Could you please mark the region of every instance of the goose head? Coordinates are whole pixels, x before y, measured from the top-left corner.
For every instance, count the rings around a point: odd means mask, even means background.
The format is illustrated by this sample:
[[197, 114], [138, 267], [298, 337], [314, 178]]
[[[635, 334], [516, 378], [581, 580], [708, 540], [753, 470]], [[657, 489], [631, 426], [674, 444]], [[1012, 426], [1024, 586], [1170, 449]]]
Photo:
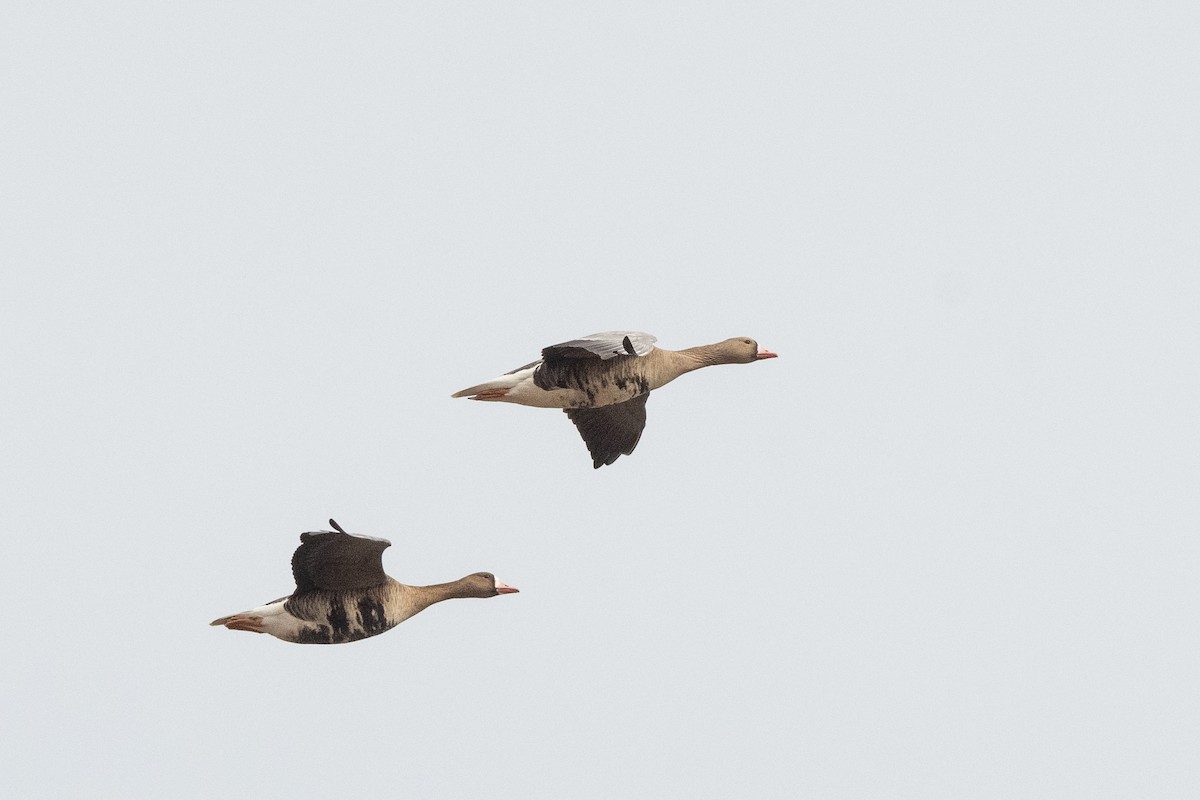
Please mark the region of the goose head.
[[492, 573], [486, 572], [479, 572], [465, 577], [456, 582], [456, 597], [493, 597], [501, 594], [518, 593], [518, 589], [498, 581]]
[[719, 363], [749, 363], [759, 360], [775, 358], [778, 354], [768, 350], [759, 348], [758, 344], [754, 339], [746, 337], [735, 337], [723, 341], [711, 346], [714, 351]]

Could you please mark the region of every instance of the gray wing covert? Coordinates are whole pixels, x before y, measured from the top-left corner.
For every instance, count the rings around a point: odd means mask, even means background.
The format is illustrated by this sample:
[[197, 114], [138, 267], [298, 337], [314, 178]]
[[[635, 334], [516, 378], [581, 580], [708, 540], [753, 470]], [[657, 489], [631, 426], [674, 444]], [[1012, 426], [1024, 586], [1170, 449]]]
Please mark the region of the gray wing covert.
[[590, 335], [544, 348], [542, 352], [543, 359], [548, 363], [558, 359], [598, 358], [605, 360], [620, 356], [644, 356], [652, 351], [656, 337], [648, 333], [633, 331], [610, 331]]

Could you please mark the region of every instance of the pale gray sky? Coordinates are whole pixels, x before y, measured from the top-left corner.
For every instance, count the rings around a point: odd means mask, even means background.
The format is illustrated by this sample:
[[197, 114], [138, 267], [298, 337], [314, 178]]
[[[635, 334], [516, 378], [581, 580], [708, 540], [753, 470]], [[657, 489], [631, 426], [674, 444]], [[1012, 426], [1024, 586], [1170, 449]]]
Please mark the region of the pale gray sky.
[[[433, 798], [1177, 798], [1200, 794], [1200, 651], [1196, 639], [1200, 511], [1200, 188], [1200, 13], [1194, 3], [526, 4], [422, 3], [8, 3], [0, 12], [0, 304], [5, 643], [0, 655], [4, 780], [13, 797], [290, 798], [370, 795]], [[638, 453], [597, 471], [562, 413], [450, 400], [450, 393], [532, 360], [542, 345], [617, 327], [653, 332], [670, 349], [748, 334], [782, 358], [702, 371], [655, 393]], [[300, 534], [333, 516], [348, 529], [392, 539], [384, 566], [403, 582], [432, 583], [490, 569], [522, 594], [438, 605], [382, 637], [338, 647], [305, 647], [206, 626], [211, 619], [290, 592], [288, 560]]]

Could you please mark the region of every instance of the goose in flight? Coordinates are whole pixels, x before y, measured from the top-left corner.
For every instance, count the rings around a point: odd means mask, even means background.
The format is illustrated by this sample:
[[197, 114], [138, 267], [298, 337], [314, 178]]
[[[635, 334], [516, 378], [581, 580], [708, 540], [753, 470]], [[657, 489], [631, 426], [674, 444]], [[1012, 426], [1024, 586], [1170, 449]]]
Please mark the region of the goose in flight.
[[594, 468], [614, 463], [621, 455], [631, 455], [639, 440], [646, 422], [646, 403], [650, 392], [695, 369], [721, 364], [743, 364], [776, 357], [776, 353], [760, 348], [753, 339], [740, 337], [678, 351], [655, 348], [656, 337], [642, 332], [611, 331], [591, 335], [543, 348], [542, 358], [487, 382], [453, 393], [455, 398], [516, 403], [528, 406], [563, 409], [578, 430], [592, 456]]
[[385, 575], [381, 562], [382, 552], [391, 545], [388, 540], [347, 533], [331, 518], [328, 523], [334, 530], [301, 533], [301, 545], [293, 553], [292, 568], [297, 589], [290, 595], [253, 609], [214, 620], [211, 625], [222, 625], [229, 629], [269, 634], [286, 641], [304, 644], [335, 644], [358, 640], [385, 632], [433, 604], [451, 598], [488, 597], [517, 592], [516, 588], [497, 581], [491, 573], [479, 572], [448, 583], [426, 586], [405, 585]]

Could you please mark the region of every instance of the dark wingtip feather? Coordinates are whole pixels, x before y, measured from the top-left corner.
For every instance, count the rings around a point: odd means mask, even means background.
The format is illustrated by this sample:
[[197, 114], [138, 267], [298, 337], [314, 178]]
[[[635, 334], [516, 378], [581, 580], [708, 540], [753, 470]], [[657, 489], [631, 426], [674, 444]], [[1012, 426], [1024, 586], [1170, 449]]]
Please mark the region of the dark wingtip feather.
[[329, 523], [334, 530], [340, 533], [346, 533], [336, 522], [333, 518], [329, 519]]

